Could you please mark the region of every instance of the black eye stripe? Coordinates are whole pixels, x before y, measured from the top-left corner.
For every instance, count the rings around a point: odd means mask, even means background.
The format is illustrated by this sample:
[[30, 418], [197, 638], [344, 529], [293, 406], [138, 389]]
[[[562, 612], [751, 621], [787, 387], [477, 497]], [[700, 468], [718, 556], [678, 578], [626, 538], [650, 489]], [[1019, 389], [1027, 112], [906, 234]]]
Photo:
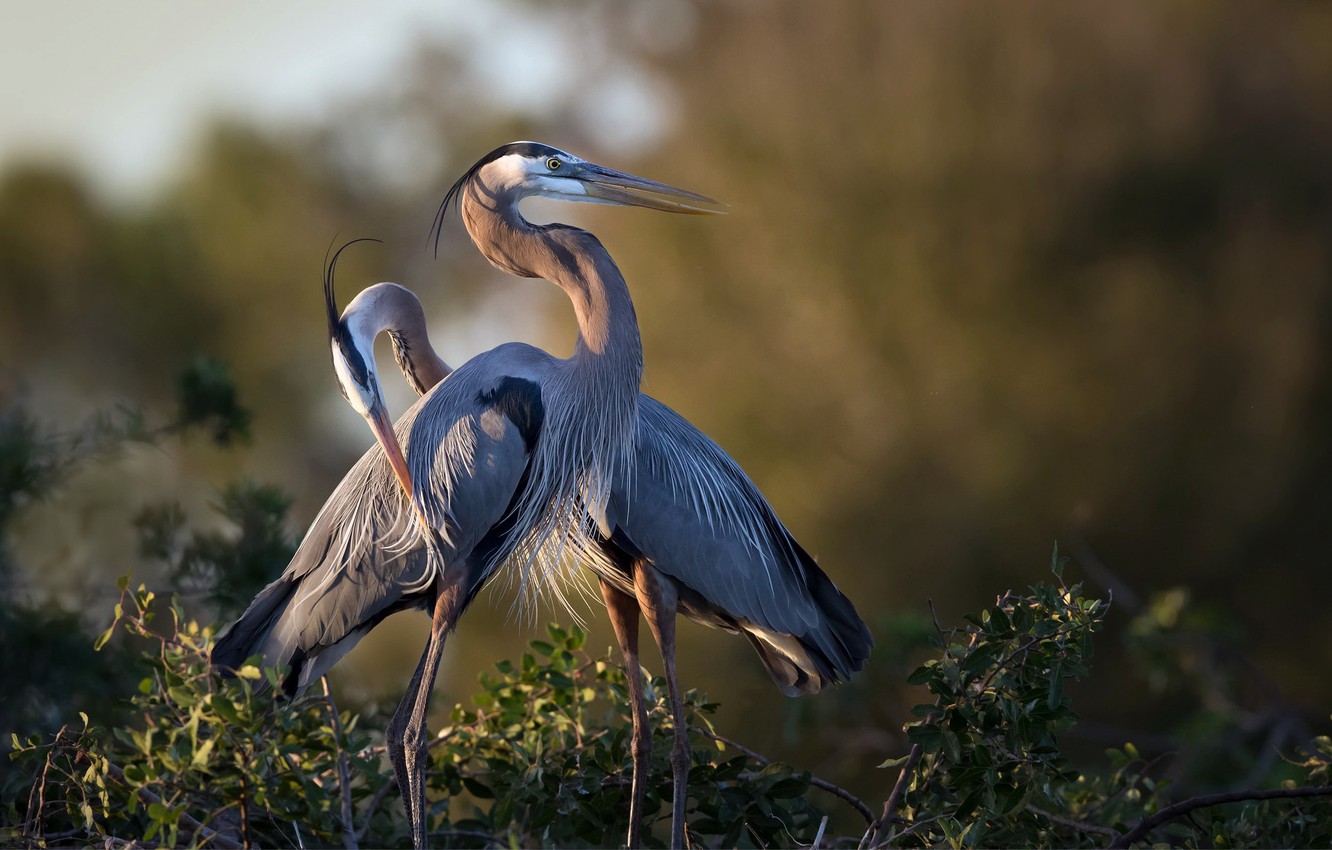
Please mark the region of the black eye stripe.
[[340, 350], [354, 380], [362, 386], [367, 386], [369, 378], [367, 367], [359, 351], [353, 343], [350, 332], [345, 325], [340, 324], [337, 343]]

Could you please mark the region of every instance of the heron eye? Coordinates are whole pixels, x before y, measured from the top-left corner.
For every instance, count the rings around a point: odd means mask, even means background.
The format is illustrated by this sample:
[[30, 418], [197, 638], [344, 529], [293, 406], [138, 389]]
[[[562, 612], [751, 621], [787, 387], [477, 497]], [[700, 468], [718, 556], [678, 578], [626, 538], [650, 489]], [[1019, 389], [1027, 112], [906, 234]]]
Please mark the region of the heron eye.
[[546, 164], [547, 168], [551, 171], [559, 170], [562, 166], [562, 161], [555, 157], [552, 157], [547, 160]]

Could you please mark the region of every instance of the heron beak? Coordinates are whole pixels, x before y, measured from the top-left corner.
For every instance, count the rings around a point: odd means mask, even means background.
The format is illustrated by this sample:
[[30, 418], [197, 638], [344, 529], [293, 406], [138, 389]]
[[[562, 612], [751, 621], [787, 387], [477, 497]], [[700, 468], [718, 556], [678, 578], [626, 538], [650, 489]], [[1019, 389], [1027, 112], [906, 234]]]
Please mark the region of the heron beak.
[[433, 533], [433, 529], [421, 510], [415, 497], [413, 484], [406, 460], [386, 410], [382, 405], [376, 405], [366, 418], [416, 516], [428, 534]]
[[706, 196], [590, 163], [581, 163], [576, 177], [585, 189], [588, 199], [607, 204], [643, 207], [661, 211], [688, 214], [725, 214], [725, 204]]

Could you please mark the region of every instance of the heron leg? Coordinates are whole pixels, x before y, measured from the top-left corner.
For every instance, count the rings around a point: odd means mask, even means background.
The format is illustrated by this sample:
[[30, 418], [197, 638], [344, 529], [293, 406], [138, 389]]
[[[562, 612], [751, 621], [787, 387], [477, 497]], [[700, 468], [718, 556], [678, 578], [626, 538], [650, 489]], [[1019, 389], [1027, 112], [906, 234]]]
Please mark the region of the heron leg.
[[674, 742], [671, 755], [673, 782], [671, 848], [686, 848], [685, 813], [687, 793], [687, 780], [691, 757], [686, 720], [676, 672], [675, 657], [675, 622], [678, 600], [676, 588], [667, 581], [647, 562], [641, 561], [635, 567], [635, 589], [638, 600], [660, 649], [669, 692], [674, 730]]
[[425, 783], [425, 769], [428, 753], [426, 729], [426, 715], [445, 639], [461, 612], [463, 596], [461, 582], [455, 580], [445, 585], [436, 597], [429, 640], [408, 688], [386, 731], [389, 752], [412, 832], [413, 848], [426, 847], [427, 829]]
[[415, 834], [419, 804], [409, 777], [410, 771], [406, 749], [407, 728], [414, 711], [414, 707], [424, 672], [431, 654], [431, 646], [433, 642], [433, 631], [431, 639], [421, 657], [405, 692], [386, 729], [386, 747], [403, 802], [408, 821], [412, 825], [414, 845], [417, 839]]
[[632, 743], [632, 785], [627, 842], [626, 846], [632, 850], [640, 846], [640, 833], [652, 744], [652, 737], [649, 729], [642, 670], [638, 653], [638, 635], [640, 608], [637, 599], [622, 592], [602, 579], [600, 587], [616, 637], [623, 655], [628, 686], [633, 724]]

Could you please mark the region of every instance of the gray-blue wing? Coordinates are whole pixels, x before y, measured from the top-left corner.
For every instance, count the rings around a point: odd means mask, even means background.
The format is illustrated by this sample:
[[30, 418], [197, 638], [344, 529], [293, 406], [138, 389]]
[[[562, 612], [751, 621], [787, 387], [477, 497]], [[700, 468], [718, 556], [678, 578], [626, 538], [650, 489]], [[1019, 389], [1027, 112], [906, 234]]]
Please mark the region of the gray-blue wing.
[[682, 612], [699, 622], [745, 633], [779, 687], [788, 694], [814, 692], [861, 669], [873, 643], [867, 628], [849, 601], [791, 535], [751, 480], [717, 444], [665, 405], [647, 396], [640, 396], [636, 475], [630, 488], [615, 491], [612, 502], [617, 532], [611, 543], [648, 559], [657, 570], [675, 579], [680, 589]]
[[413, 525], [414, 517], [382, 453], [376, 444], [361, 457], [326, 501], [282, 575], [259, 593], [239, 619], [220, 632], [211, 655], [214, 666], [237, 669], [249, 656], [260, 655], [265, 666], [287, 669], [283, 689], [292, 694], [315, 680], [383, 618], [397, 611], [427, 606], [430, 598], [418, 588], [428, 584], [424, 542]]
[[494, 535], [515, 494], [526, 466], [530, 436], [495, 404], [513, 409], [507, 392], [526, 393], [525, 403], [540, 402], [535, 383], [477, 368], [467, 370], [468, 363], [416, 403], [395, 426], [424, 506], [442, 541], [438, 557], [428, 557], [421, 529], [381, 450], [376, 444], [356, 463], [323, 506], [282, 576], [262, 590], [239, 620], [220, 633], [211, 656], [215, 665], [234, 668], [253, 655], [262, 655], [266, 665], [290, 669], [283, 689], [294, 693], [320, 677], [367, 632], [393, 612], [431, 606], [437, 569], [467, 570], [469, 600], [489, 576], [490, 557], [473, 557], [476, 550], [497, 548]]

